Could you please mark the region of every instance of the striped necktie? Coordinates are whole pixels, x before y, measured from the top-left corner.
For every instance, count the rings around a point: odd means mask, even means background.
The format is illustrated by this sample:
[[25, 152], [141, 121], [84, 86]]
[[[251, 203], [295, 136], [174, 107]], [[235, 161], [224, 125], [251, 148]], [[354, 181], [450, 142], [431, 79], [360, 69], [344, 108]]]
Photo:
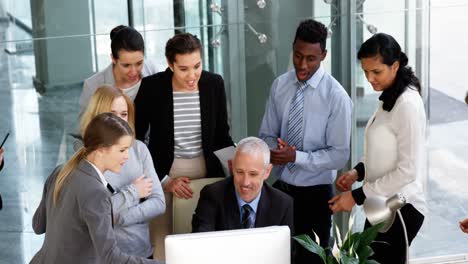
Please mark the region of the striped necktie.
[[253, 219], [254, 215], [253, 209], [251, 208], [249, 204], [244, 204], [242, 207], [243, 211], [242, 216], [242, 222], [241, 224], [242, 228], [246, 229], [248, 228], [252, 228], [254, 227], [254, 223]]
[[[304, 97], [304, 91], [308, 86], [307, 82], [302, 82], [298, 81], [298, 87], [290, 107], [288, 123], [288, 144], [291, 146], [295, 146], [297, 150], [302, 150], [303, 134], [303, 119]], [[287, 166], [290, 171], [294, 173], [295, 167], [295, 163], [288, 163]]]

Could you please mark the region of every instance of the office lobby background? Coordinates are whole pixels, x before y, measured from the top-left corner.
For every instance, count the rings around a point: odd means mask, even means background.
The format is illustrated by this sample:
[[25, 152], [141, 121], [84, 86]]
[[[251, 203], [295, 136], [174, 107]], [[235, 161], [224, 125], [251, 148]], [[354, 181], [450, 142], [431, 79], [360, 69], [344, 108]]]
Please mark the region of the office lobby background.
[[[4, 208], [0, 212], [0, 264], [27, 263], [42, 244], [43, 236], [34, 235], [31, 226], [32, 216], [41, 198], [44, 182], [55, 166], [71, 156], [73, 139], [69, 134], [76, 131], [79, 97], [84, 79], [110, 65], [110, 30], [118, 24], [131, 25], [142, 33], [146, 47], [145, 57], [164, 71], [167, 66], [164, 53], [165, 42], [177, 32], [189, 32], [197, 35], [203, 43], [203, 69], [221, 74], [225, 81], [232, 136], [236, 141], [248, 135], [257, 135], [271, 83], [275, 77], [292, 68], [292, 42], [297, 24], [307, 18], [314, 18], [330, 28], [327, 44], [328, 53], [324, 66], [344, 87], [354, 102], [351, 158], [348, 167], [356, 163], [362, 154], [364, 126], [377, 105], [379, 96], [367, 82], [355, 55], [361, 43], [376, 32], [384, 32], [394, 36], [408, 55], [410, 65], [422, 82], [423, 94], [428, 120], [427, 150], [428, 166], [427, 194], [429, 211], [422, 229], [413, 243], [410, 254], [413, 260], [423, 259], [428, 263], [440, 263], [443, 259], [464, 258], [468, 253], [468, 236], [459, 230], [458, 221], [468, 216], [468, 107], [464, 101], [468, 88], [466, 83], [468, 56], [468, 0], [228, 0], [0, 0], [0, 138], [10, 131], [10, 137], [5, 146], [5, 167], [0, 173], [0, 191], [4, 200]], [[338, 215], [335, 220], [345, 230], [348, 215]], [[359, 220], [362, 224], [362, 212], [357, 212]]]

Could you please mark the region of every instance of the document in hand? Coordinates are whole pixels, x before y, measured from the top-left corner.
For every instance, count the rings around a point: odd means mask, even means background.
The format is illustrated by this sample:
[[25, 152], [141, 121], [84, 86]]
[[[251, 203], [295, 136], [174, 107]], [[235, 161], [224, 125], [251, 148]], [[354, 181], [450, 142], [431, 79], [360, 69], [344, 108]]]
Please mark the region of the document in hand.
[[219, 159], [223, 167], [223, 169], [225, 173], [225, 175], [230, 175], [230, 172], [228, 164], [228, 160], [232, 160], [235, 154], [235, 148], [234, 146], [231, 146], [218, 150], [214, 152], [215, 156]]

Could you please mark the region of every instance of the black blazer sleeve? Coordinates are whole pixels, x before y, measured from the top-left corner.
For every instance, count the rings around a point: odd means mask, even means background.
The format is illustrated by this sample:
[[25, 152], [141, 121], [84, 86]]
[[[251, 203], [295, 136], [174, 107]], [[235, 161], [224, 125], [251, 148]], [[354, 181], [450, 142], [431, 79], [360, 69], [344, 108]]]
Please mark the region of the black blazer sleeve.
[[147, 78], [143, 78], [140, 86], [139, 90], [135, 99], [135, 135], [137, 139], [144, 142], [145, 140], [145, 136], [149, 127], [150, 119], [149, 120], [150, 114], [150, 110], [151, 102], [149, 102], [152, 96], [149, 96], [151, 85]]
[[199, 82], [200, 98], [200, 104], [202, 123], [202, 133], [203, 149], [206, 162], [207, 173], [207, 177], [225, 177], [223, 169], [219, 161], [216, 157], [213, 152], [226, 147], [234, 145], [230, 136], [227, 113], [226, 94], [224, 88], [224, 83], [222, 78], [220, 75], [203, 71]]
[[229, 132], [230, 128], [228, 122], [227, 107], [227, 103], [224, 82], [221, 76], [217, 75], [216, 83], [218, 95], [214, 100], [218, 102], [218, 112], [215, 131], [214, 149], [217, 150], [230, 146], [234, 145], [231, 137]]

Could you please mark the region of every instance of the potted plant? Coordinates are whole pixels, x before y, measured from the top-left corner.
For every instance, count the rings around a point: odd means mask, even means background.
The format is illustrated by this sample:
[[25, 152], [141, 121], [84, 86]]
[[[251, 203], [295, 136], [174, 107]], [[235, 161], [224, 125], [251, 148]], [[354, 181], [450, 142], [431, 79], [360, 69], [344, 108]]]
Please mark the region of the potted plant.
[[380, 228], [383, 226], [383, 223], [367, 228], [364, 231], [360, 232], [351, 233], [354, 217], [350, 218], [349, 228], [344, 240], [341, 239], [340, 230], [334, 222], [333, 226], [335, 241], [332, 251], [332, 255], [327, 255], [325, 249], [319, 246], [320, 242], [318, 236], [314, 233], [316, 241], [315, 241], [305, 234], [292, 237], [300, 244], [309, 251], [319, 255], [325, 264], [378, 264], [379, 262], [367, 259], [374, 253], [370, 245], [376, 237]]

